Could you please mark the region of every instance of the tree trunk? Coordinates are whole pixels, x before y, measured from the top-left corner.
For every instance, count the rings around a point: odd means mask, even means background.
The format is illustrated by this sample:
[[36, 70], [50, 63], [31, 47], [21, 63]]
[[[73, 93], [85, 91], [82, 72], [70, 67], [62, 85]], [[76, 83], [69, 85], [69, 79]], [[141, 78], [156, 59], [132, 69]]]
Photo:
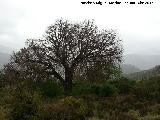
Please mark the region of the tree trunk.
[[70, 70], [66, 70], [65, 72], [65, 76], [64, 87], [64, 92], [67, 94], [72, 92], [72, 84], [73, 74]]

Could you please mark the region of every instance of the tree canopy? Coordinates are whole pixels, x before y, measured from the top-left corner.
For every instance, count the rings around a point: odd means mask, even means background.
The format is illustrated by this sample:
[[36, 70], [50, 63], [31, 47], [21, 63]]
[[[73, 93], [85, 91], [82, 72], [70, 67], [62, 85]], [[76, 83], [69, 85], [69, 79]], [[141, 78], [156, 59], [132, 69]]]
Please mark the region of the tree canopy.
[[106, 30], [108, 29], [99, 30], [97, 26], [95, 25], [94, 21], [86, 20], [80, 23], [76, 22], [72, 22], [67, 20], [62, 19], [58, 19], [56, 22], [48, 27], [42, 39], [28, 39], [26, 43], [26, 47], [22, 48], [19, 52], [13, 54], [11, 61], [13, 61], [7, 65], [11, 67], [14, 63], [14, 68], [22, 72], [23, 70], [23, 77], [25, 74], [25, 78], [32, 76], [33, 79], [45, 79], [46, 76], [54, 76], [63, 85], [65, 90], [72, 90], [72, 83], [74, 74], [77, 69], [82, 69], [83, 73], [88, 68], [93, 66], [97, 63], [99, 63], [103, 66], [115, 66], [120, 63], [122, 59], [122, 55], [123, 51], [121, 41], [119, 38], [117, 33], [113, 30]]

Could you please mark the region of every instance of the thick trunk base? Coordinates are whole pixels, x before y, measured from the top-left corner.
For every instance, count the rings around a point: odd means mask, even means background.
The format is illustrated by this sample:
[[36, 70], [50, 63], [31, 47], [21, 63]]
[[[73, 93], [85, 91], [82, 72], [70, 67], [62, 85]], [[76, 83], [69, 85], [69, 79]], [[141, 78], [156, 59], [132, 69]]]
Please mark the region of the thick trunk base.
[[66, 70], [65, 75], [64, 89], [65, 94], [70, 94], [72, 91], [72, 83], [73, 75], [71, 71], [70, 70]]
[[68, 81], [66, 83], [65, 81], [64, 87], [64, 91], [65, 95], [69, 95], [72, 91], [72, 82]]

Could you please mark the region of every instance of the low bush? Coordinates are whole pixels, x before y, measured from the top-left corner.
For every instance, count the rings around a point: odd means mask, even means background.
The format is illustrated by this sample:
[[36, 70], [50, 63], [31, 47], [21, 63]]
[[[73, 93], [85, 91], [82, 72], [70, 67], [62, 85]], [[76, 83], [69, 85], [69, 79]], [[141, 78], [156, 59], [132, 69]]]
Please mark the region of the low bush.
[[160, 115], [147, 115], [143, 117], [140, 117], [139, 120], [160, 120]]
[[122, 77], [117, 80], [112, 80], [108, 81], [108, 82], [116, 87], [119, 94], [128, 94], [132, 92], [134, 88], [135, 84], [136, 86], [136, 81], [134, 81], [124, 77]]
[[[98, 95], [102, 97], [105, 97], [113, 95], [117, 93], [117, 90], [115, 86], [111, 84], [107, 83], [105, 83], [105, 84], [99, 87], [99, 91]], [[97, 88], [95, 92], [97, 93]]]
[[0, 69], [0, 88], [4, 87], [5, 85], [4, 75]]
[[54, 103], [48, 104], [43, 105], [40, 109], [39, 114], [40, 119], [45, 120], [84, 120], [88, 113], [88, 109], [86, 105], [83, 100], [84, 99], [76, 98], [71, 96], [67, 96], [69, 97], [66, 97], [62, 99], [61, 99]]
[[115, 96], [104, 98], [103, 99], [98, 101], [96, 107], [97, 114], [99, 117], [100, 118], [104, 118], [108, 119], [110, 118], [112, 120], [112, 117], [114, 117], [113, 120], [118, 118], [114, 118], [117, 117], [118, 114], [123, 113], [127, 113], [130, 109], [134, 109], [134, 104], [136, 101], [135, 97], [130, 95], [124, 96], [117, 96], [119, 95]]
[[8, 116], [9, 112], [9, 109], [3, 106], [0, 106], [0, 120], [9, 120]]
[[32, 120], [30, 119], [37, 116], [37, 114], [38, 108], [40, 104], [40, 100], [41, 100], [40, 96], [37, 92], [33, 92], [31, 93], [24, 89], [19, 89], [15, 91], [13, 96], [14, 96], [13, 102], [12, 104], [12, 108], [10, 114], [10, 119], [13, 120]]
[[46, 82], [45, 82], [36, 86], [40, 91], [44, 97], [50, 98], [54, 98], [63, 94], [63, 88], [55, 82], [53, 81], [48, 81]]
[[150, 101], [139, 101], [134, 104], [134, 108], [139, 111], [140, 116], [144, 116], [148, 114], [150, 107], [154, 104]]
[[99, 96], [104, 97], [110, 96], [117, 93], [117, 90], [115, 86], [107, 82], [103, 84], [96, 84], [88, 82], [82, 81], [83, 82], [79, 81], [77, 82], [73, 85], [72, 95], [74, 96], [87, 95], [89, 95], [90, 94]]
[[137, 82], [136, 87], [135, 85], [134, 94], [138, 97], [136, 98], [143, 99], [151, 100], [155, 100], [159, 101], [160, 99], [160, 77], [158, 76], [154, 76], [156, 77], [152, 77], [147, 80], [142, 80]]
[[92, 84], [87, 81], [76, 81], [73, 83], [73, 87], [71, 95], [76, 96], [85, 95], [93, 93], [92, 92], [92, 87], [91, 89]]
[[149, 108], [149, 113], [153, 115], [160, 115], [160, 104], [156, 104], [152, 106]]

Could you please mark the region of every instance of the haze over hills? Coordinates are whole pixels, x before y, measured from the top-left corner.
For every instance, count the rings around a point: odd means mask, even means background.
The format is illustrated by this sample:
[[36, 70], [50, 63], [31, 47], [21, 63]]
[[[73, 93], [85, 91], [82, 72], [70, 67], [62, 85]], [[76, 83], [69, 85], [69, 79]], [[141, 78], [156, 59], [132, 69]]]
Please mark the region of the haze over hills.
[[149, 78], [155, 76], [160, 76], [160, 65], [158, 65], [150, 69], [141, 71], [139, 72], [137, 72], [125, 75], [128, 76], [126, 77], [136, 80], [140, 80]]
[[0, 70], [2, 68], [4, 64], [8, 63], [10, 55], [11, 54], [3, 53], [0, 52]]
[[124, 64], [130, 64], [135, 66], [141, 69], [141, 70], [145, 70], [150, 69], [157, 65], [160, 65], [160, 55], [146, 55], [132, 54], [127, 54], [129, 55], [125, 55], [124, 58]]
[[18, 51], [18, 49], [14, 48], [7, 47], [2, 45], [0, 45], [0, 69], [2, 69], [3, 65], [7, 63], [8, 63], [10, 56], [13, 52], [14, 51]]
[[129, 64], [122, 64], [121, 66], [123, 74], [129, 74], [137, 72], [138, 72], [142, 71], [137, 67], [133, 65]]

